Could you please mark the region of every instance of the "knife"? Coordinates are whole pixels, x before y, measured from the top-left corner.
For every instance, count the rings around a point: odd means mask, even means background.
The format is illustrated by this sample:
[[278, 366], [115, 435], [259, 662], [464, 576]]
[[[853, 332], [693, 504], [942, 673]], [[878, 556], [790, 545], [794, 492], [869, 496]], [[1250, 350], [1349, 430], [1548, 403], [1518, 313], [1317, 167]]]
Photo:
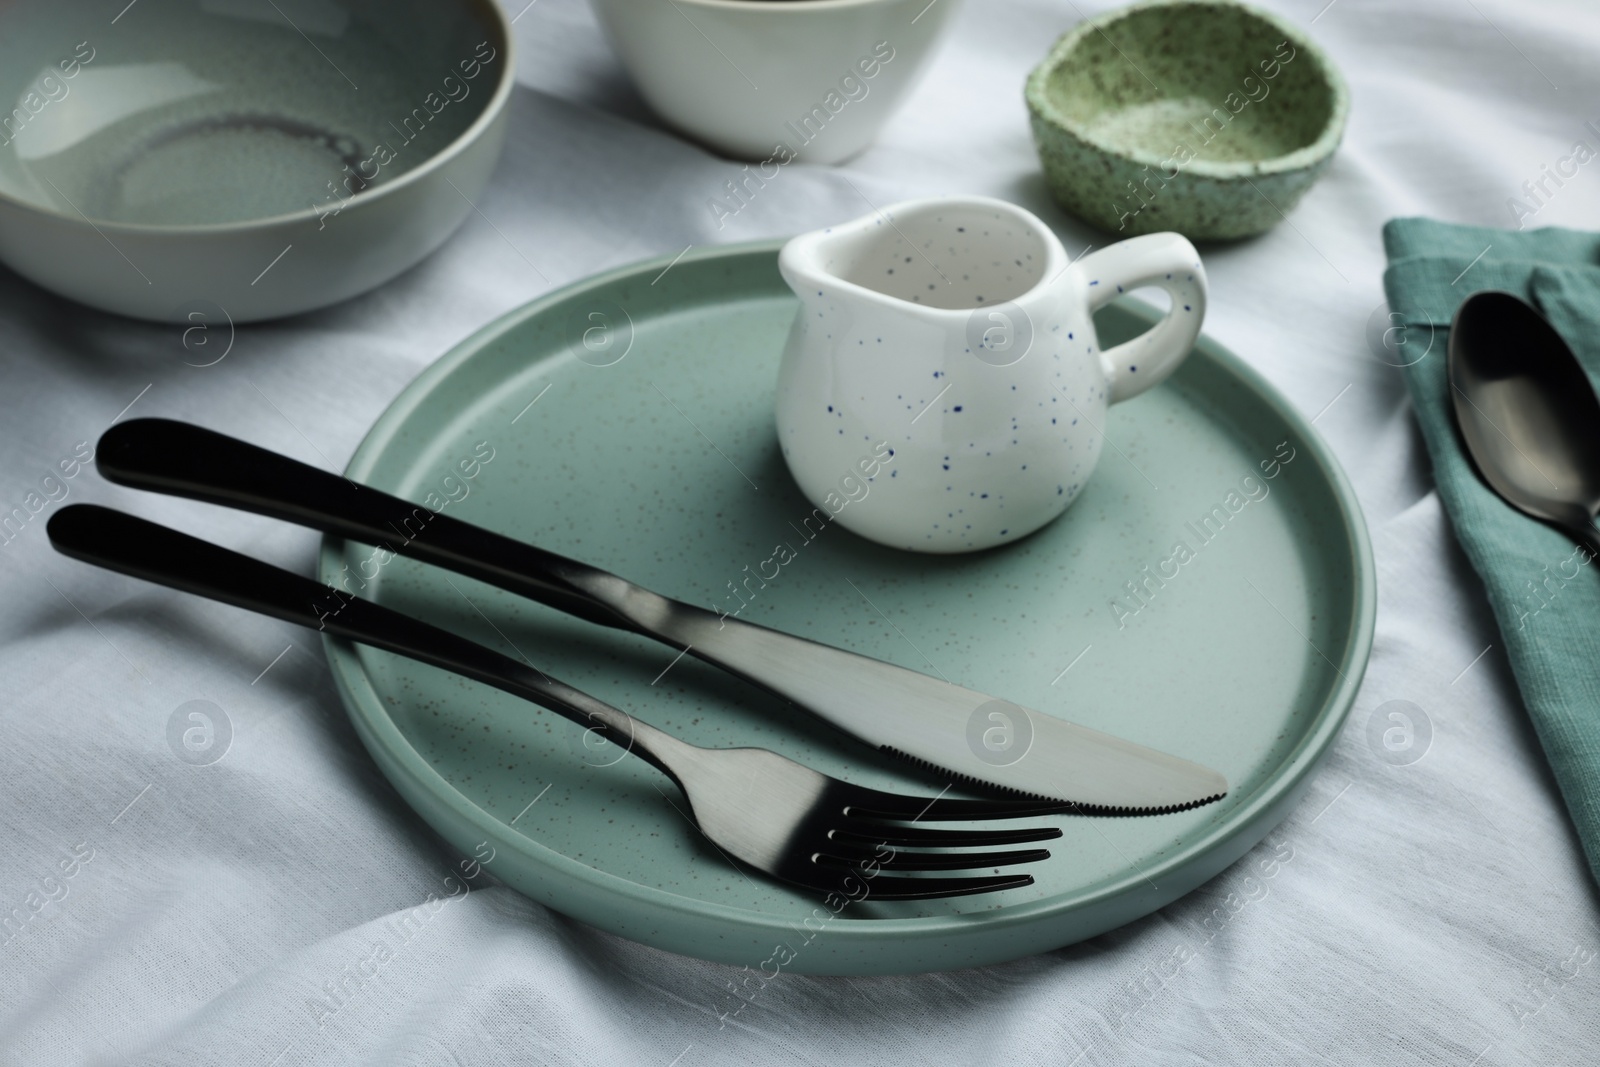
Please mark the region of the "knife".
[[356, 542], [375, 545], [486, 582], [592, 622], [653, 638], [741, 677], [878, 749], [954, 778], [1001, 790], [1081, 804], [1087, 814], [1162, 814], [1219, 800], [1229, 790], [1225, 776], [1204, 766], [908, 669], [670, 599], [598, 568], [526, 544], [220, 433], [169, 419], [137, 419], [116, 425], [100, 437], [95, 460], [101, 474], [114, 483], [253, 512]]

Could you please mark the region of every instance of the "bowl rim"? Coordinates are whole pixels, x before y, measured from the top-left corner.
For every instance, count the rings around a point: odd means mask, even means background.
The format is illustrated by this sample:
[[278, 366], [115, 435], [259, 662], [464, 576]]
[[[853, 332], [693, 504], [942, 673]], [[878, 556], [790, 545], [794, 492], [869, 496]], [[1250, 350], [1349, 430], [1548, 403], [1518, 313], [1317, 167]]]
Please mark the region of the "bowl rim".
[[1272, 175], [1304, 170], [1328, 158], [1341, 143], [1349, 112], [1349, 91], [1343, 76], [1322, 48], [1296, 27], [1277, 14], [1241, 0], [1142, 0], [1136, 3], [1081, 21], [1058, 39], [1043, 60], [1028, 74], [1024, 95], [1034, 121], [1045, 123], [1098, 153], [1145, 166], [1160, 166], [1170, 158], [1170, 151], [1152, 152], [1140, 146], [1115, 146], [1098, 139], [1064, 114], [1046, 90], [1050, 77], [1068, 60], [1089, 34], [1133, 16], [1168, 7], [1202, 7], [1230, 9], [1245, 14], [1284, 34], [1297, 51], [1310, 59], [1331, 93], [1331, 104], [1325, 125], [1313, 141], [1282, 155], [1250, 160], [1210, 161], [1192, 158], [1171, 181], [1187, 176], [1216, 179], [1233, 179]]
[[[477, 10], [496, 39], [494, 43], [504, 61], [491, 97], [474, 120], [460, 134], [411, 170], [405, 171], [391, 181], [352, 195], [339, 211], [382, 199], [424, 179], [467, 150], [498, 119], [516, 83], [516, 50], [511, 24], [501, 6], [493, 0], [459, 0], [462, 6]], [[29, 201], [0, 188], [0, 204], [36, 215], [77, 225], [85, 223], [98, 231], [129, 235], [182, 237], [197, 236], [236, 235], [300, 224], [320, 218], [317, 207], [229, 222], [160, 224], [120, 222], [92, 217], [78, 209], [71, 213]]]

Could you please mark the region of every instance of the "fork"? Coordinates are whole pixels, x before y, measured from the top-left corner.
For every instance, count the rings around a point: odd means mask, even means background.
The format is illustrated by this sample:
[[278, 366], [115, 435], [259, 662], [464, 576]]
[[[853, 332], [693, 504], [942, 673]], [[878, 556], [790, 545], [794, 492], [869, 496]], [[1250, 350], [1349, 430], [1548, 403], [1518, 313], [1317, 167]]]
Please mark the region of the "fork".
[[[1014, 819], [1076, 810], [1071, 802], [1026, 799], [980, 800], [914, 797], [849, 784], [761, 748], [713, 749], [688, 744], [542, 672], [463, 637], [337, 589], [158, 524], [105, 507], [81, 504], [63, 507], [46, 526], [54, 548], [71, 558], [402, 655], [485, 683], [545, 707], [623, 746], [672, 779], [687, 799], [696, 825], [720, 851], [776, 878], [826, 894], [886, 900], [939, 898], [1020, 888], [1035, 880], [1027, 873], [999, 874], [997, 868], [1041, 862], [1050, 855], [1042, 848], [976, 852], [949, 850], [1039, 842], [1062, 836], [1058, 826], [944, 829], [920, 825], [927, 822]], [[930, 877], [920, 873], [987, 870], [997, 873], [965, 877]]]

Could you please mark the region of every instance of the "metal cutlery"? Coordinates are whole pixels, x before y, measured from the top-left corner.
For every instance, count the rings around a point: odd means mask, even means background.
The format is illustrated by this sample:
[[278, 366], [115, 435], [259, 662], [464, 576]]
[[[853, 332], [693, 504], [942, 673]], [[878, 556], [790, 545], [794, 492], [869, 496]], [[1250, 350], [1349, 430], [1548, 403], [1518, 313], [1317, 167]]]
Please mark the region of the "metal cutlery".
[[1512, 293], [1488, 290], [1472, 294], [1460, 305], [1452, 321], [1448, 347], [1448, 372], [1455, 413], [1468, 451], [1484, 479], [1499, 496], [1528, 515], [1565, 529], [1595, 552], [1600, 552], [1600, 532], [1595, 516], [1600, 510], [1600, 403], [1590, 379], [1564, 339], [1537, 310]]
[[[448, 568], [596, 623], [650, 637], [736, 674], [873, 746], [954, 778], [1033, 796], [1071, 801], [1088, 814], [1158, 814], [1183, 810], [1219, 799], [1228, 789], [1226, 777], [1207, 767], [911, 670], [669, 599], [605, 571], [504, 536], [213, 431], [171, 420], [137, 419], [115, 425], [100, 438], [95, 460], [102, 475], [116, 483], [259, 513]], [[1022, 751], [998, 760], [979, 752], [970, 737], [982, 734], [994, 714], [1029, 739]]]
[[978, 800], [912, 797], [857, 786], [822, 774], [763, 748], [709, 749], [688, 744], [533, 668], [445, 630], [282, 569], [154, 523], [97, 505], [67, 505], [50, 518], [47, 529], [54, 548], [71, 558], [396, 653], [483, 682], [602, 732], [668, 776], [686, 796], [696, 824], [719, 850], [779, 879], [823, 893], [839, 893], [851, 899], [923, 899], [999, 891], [1031, 885], [1029, 873], [926, 877], [921, 872], [973, 871], [1041, 862], [1050, 854], [1041, 848], [975, 852], [954, 850], [1039, 842], [1061, 836], [1059, 827], [1041, 826], [988, 829], [941, 829], [922, 825], [929, 822], [1002, 820], [1072, 811], [1071, 803], [1020, 799]]

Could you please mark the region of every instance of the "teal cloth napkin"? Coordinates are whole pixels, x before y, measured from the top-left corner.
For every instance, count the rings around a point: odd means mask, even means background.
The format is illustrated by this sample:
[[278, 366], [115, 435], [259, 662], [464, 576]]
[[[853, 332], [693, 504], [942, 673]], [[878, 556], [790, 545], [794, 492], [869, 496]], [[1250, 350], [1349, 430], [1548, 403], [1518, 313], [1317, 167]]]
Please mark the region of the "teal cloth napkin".
[[1600, 234], [1553, 228], [1519, 232], [1453, 225], [1422, 218], [1391, 219], [1383, 233], [1389, 264], [1383, 280], [1395, 324], [1404, 323], [1404, 342], [1395, 346], [1403, 372], [1432, 460], [1436, 486], [1460, 543], [1485, 585], [1522, 697], [1583, 845], [1592, 874], [1600, 882], [1600, 566], [1566, 534], [1515, 511], [1482, 482], [1460, 442], [1449, 394], [1446, 359], [1449, 323], [1462, 300], [1475, 291], [1500, 288], [1523, 297], [1540, 310], [1568, 342], [1593, 380], [1600, 378]]

